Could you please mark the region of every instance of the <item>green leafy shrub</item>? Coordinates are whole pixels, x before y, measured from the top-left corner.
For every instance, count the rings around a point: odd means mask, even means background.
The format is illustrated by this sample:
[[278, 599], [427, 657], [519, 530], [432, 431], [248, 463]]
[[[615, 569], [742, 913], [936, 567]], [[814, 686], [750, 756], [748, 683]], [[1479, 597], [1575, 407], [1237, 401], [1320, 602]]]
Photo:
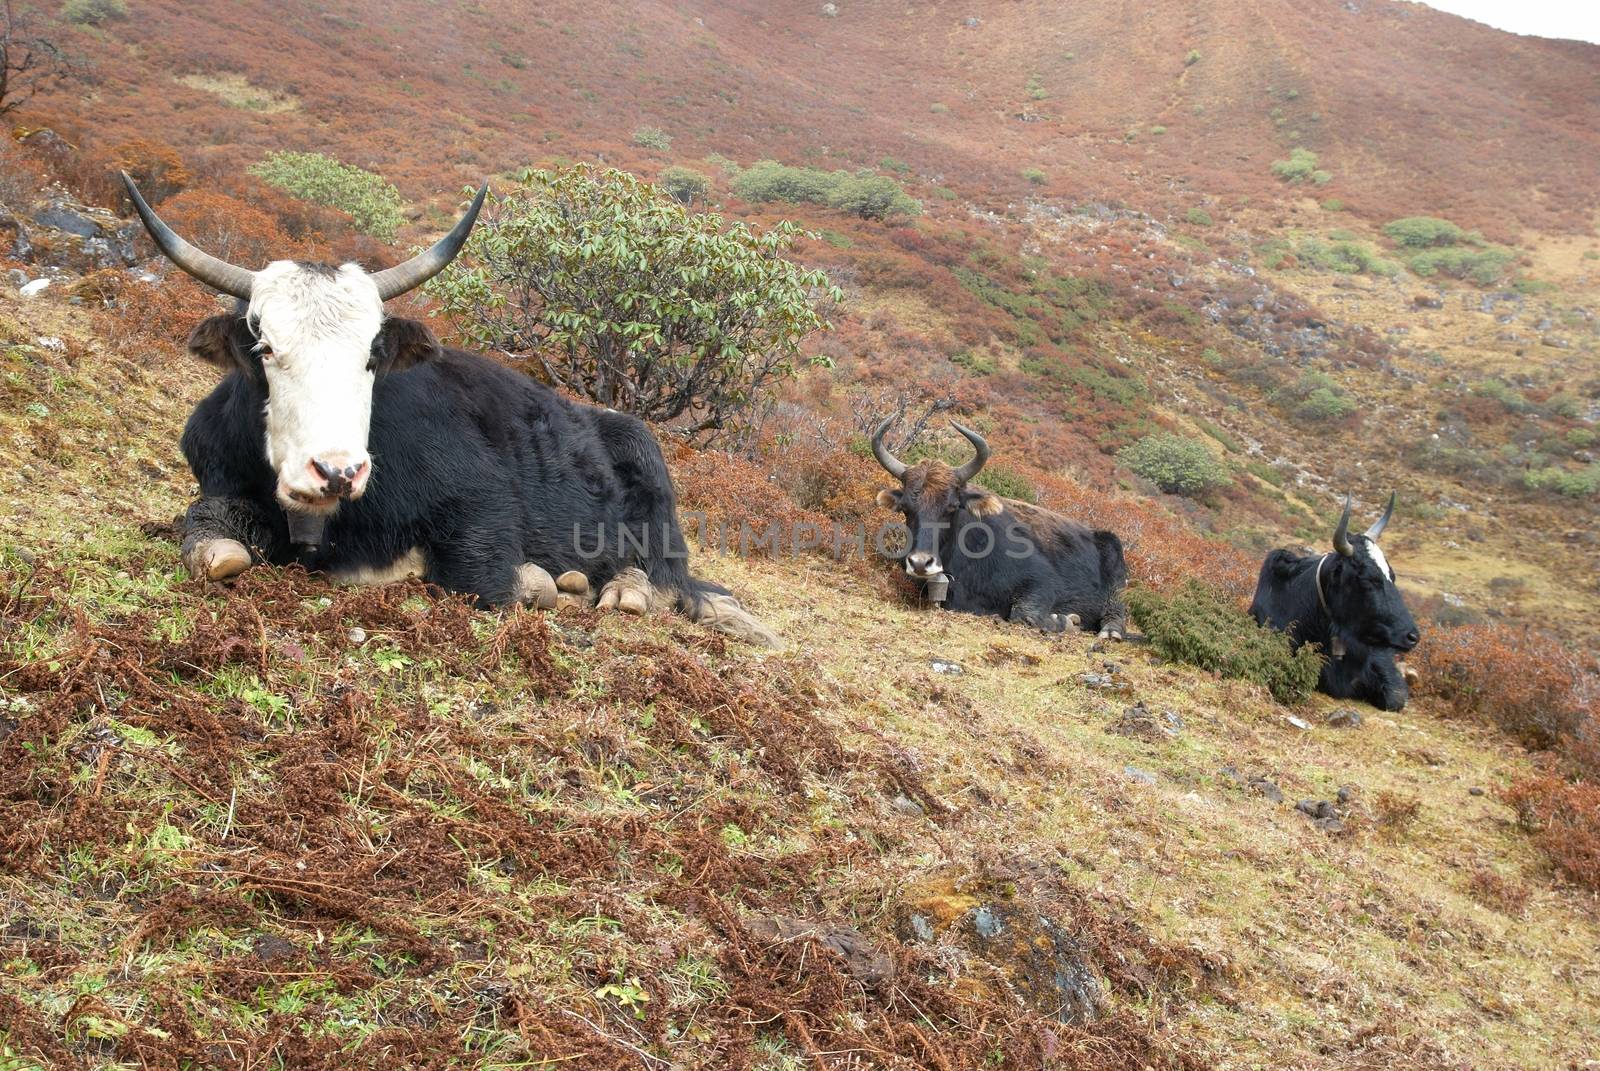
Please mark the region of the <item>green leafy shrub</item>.
[[1025, 87], [1025, 91], [1029, 99], [1037, 101], [1047, 99], [1049, 94], [1042, 81], [1041, 77], [1036, 73], [1029, 78]]
[[1552, 466], [1526, 471], [1523, 475], [1524, 486], [1531, 490], [1549, 490], [1567, 497], [1580, 498], [1592, 497], [1600, 493], [1600, 463], [1593, 463], [1582, 469], [1571, 471]]
[[632, 143], [640, 147], [663, 152], [670, 149], [672, 139], [667, 133], [659, 128], [651, 126], [645, 126], [635, 130], [632, 135]]
[[1304, 148], [1294, 148], [1287, 159], [1275, 161], [1271, 166], [1272, 173], [1281, 179], [1292, 184], [1308, 182], [1321, 186], [1331, 180], [1331, 174], [1318, 168], [1318, 155]]
[[739, 174], [733, 181], [733, 192], [744, 199], [755, 202], [774, 201], [821, 204], [847, 211], [866, 219], [885, 219], [900, 216], [913, 216], [921, 213], [922, 205], [907, 194], [894, 179], [883, 176], [855, 174], [845, 171], [826, 172], [817, 169], [784, 165], [772, 160], [761, 160]]
[[1186, 55], [1184, 59], [1185, 66], [1191, 66], [1197, 63], [1202, 59], [1202, 55], [1199, 50], [1192, 49]]
[[1213, 225], [1213, 217], [1202, 208], [1192, 207], [1187, 210], [1186, 215], [1187, 222], [1193, 225], [1207, 227]]
[[896, 181], [884, 176], [847, 176], [839, 179], [827, 196], [827, 205], [845, 211], [864, 219], [881, 220], [897, 217], [921, 215], [922, 207], [918, 201], [906, 194]]
[[1271, 402], [1288, 413], [1298, 424], [1315, 424], [1342, 420], [1356, 411], [1357, 403], [1336, 381], [1320, 373], [1308, 371], [1302, 374], [1296, 381], [1273, 392]]
[[1349, 240], [1330, 242], [1312, 237], [1299, 240], [1295, 247], [1295, 255], [1300, 261], [1322, 269], [1347, 274], [1367, 273], [1387, 277], [1397, 274], [1400, 265], [1383, 258], [1370, 246], [1362, 242]]
[[1393, 241], [1400, 245], [1412, 248], [1453, 245], [1463, 240], [1467, 234], [1458, 226], [1442, 218], [1423, 216], [1415, 216], [1394, 220], [1384, 226], [1384, 233]]
[[1118, 455], [1120, 461], [1132, 471], [1168, 493], [1196, 496], [1231, 482], [1226, 468], [1201, 441], [1171, 433], [1159, 433], [1148, 436], [1125, 448]]
[[657, 422], [679, 421], [683, 436], [703, 443], [746, 434], [771, 387], [796, 373], [799, 343], [808, 333], [828, 327], [818, 303], [843, 298], [822, 271], [803, 269], [782, 256], [804, 232], [786, 221], [758, 234], [742, 223], [728, 224], [717, 214], [694, 212], [631, 174], [581, 165], [560, 171], [524, 171], [506, 192], [492, 194], [462, 256], [427, 286], [471, 343], [526, 359], [537, 378], [580, 397]]
[[1323, 201], [1320, 206], [1323, 210], [1331, 212], [1338, 212], [1345, 210], [1345, 203], [1340, 199], [1334, 198], [1330, 198]]
[[1037, 502], [1037, 491], [1032, 483], [1025, 477], [1003, 466], [990, 465], [985, 467], [976, 478], [974, 482], [1003, 497], [1031, 503]]
[[658, 178], [658, 185], [671, 196], [685, 205], [691, 205], [705, 197], [710, 188], [709, 178], [702, 173], [690, 168], [678, 165], [674, 165], [663, 169]]
[[1151, 127], [1150, 132], [1153, 136], [1162, 136], [1167, 132], [1167, 128], [1163, 125], [1156, 125]]
[[128, 10], [125, 0], [67, 0], [61, 10], [62, 17], [69, 22], [81, 25], [98, 25], [105, 21], [127, 17]]
[[934, 102], [930, 107], [930, 112], [934, 114], [946, 114], [950, 111], [949, 106], [941, 102]]
[[1425, 250], [1411, 257], [1407, 265], [1419, 276], [1430, 277], [1440, 273], [1486, 286], [1494, 284], [1503, 277], [1512, 259], [1510, 251], [1491, 247], [1482, 249], [1459, 246], [1449, 246]]
[[385, 241], [393, 240], [403, 220], [403, 201], [397, 189], [380, 175], [341, 162], [330, 156], [313, 152], [274, 152], [248, 169], [251, 173], [293, 197], [346, 212], [362, 232]]
[[839, 172], [831, 173], [810, 168], [786, 166], [773, 160], [760, 160], [735, 176], [732, 185], [734, 193], [745, 200], [760, 203], [773, 201], [826, 204], [828, 197], [839, 181]]
[[1042, 169], [1037, 167], [1030, 167], [1023, 170], [1020, 174], [1030, 183], [1036, 185], [1043, 185], [1047, 180], [1046, 172]]
[[1148, 637], [1154, 650], [1164, 659], [1193, 665], [1228, 677], [1253, 681], [1265, 687], [1281, 703], [1297, 703], [1306, 700], [1315, 689], [1323, 661], [1318, 649], [1308, 644], [1293, 652], [1287, 634], [1261, 626], [1239, 609], [1236, 600], [1223, 589], [1190, 578], [1176, 591], [1164, 594], [1138, 584], [1125, 593], [1135, 622]]
[[1496, 401], [1510, 413], [1528, 413], [1534, 408], [1521, 392], [1498, 378], [1492, 377], [1472, 385], [1472, 393]]

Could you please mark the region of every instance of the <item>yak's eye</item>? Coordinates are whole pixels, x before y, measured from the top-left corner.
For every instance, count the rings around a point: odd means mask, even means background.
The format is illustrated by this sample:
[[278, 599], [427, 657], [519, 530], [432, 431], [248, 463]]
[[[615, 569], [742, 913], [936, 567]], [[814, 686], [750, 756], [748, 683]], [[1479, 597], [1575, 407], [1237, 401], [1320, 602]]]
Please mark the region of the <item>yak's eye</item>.
[[265, 343], [260, 343], [257, 348], [258, 355], [264, 363], [270, 363], [273, 357], [273, 348]]

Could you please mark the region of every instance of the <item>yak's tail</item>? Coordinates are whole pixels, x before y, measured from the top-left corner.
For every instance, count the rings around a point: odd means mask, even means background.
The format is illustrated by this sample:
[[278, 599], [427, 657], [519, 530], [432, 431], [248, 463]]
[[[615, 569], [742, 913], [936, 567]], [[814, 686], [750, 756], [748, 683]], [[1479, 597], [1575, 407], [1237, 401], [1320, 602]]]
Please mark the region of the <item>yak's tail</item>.
[[677, 591], [678, 609], [692, 620], [713, 630], [738, 639], [779, 650], [786, 645], [782, 639], [745, 609], [735, 596], [725, 587], [686, 574], [687, 583]]

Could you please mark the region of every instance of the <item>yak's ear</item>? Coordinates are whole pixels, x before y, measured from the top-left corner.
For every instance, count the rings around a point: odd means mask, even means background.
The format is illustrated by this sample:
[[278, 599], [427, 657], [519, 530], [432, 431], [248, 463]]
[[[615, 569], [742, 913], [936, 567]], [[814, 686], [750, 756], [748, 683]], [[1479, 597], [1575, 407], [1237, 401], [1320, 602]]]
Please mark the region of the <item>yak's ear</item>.
[[876, 501], [879, 506], [887, 510], [897, 510], [901, 508], [902, 494], [900, 489], [884, 489], [877, 492]]
[[428, 328], [418, 321], [401, 318], [391, 318], [385, 320], [373, 344], [373, 368], [379, 376], [404, 370], [424, 361], [436, 358], [442, 352], [438, 341]]
[[241, 370], [250, 372], [249, 362], [237, 336], [243, 322], [237, 314], [223, 314], [209, 317], [200, 322], [190, 333], [187, 342], [189, 352], [204, 361], [226, 371]]
[[1003, 502], [996, 496], [986, 491], [973, 491], [969, 490], [963, 492], [963, 505], [967, 510], [980, 519], [994, 516], [1002, 512], [1005, 508]]

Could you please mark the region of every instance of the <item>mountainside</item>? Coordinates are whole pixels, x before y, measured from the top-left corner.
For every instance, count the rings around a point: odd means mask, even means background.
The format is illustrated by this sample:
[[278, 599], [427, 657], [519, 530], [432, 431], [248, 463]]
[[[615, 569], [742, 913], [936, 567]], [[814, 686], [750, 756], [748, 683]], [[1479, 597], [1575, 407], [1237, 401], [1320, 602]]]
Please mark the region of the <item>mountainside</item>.
[[[0, 165], [0, 1068], [1017, 1068], [1574, 1069], [1598, 1051], [1600, 648], [1600, 47], [1511, 36], [1416, 5], [1382, 0], [902, 3], [288, 3], [76, 0], [34, 23], [74, 59], [64, 78], [16, 110]], [[764, 228], [792, 219], [810, 231], [791, 253], [842, 293], [751, 437], [699, 450], [657, 427], [684, 509], [701, 517], [695, 568], [735, 591], [791, 645], [779, 654], [734, 645], [674, 617], [479, 610], [419, 583], [352, 591], [288, 568], [206, 585], [183, 571], [172, 521], [196, 494], [177, 436], [217, 372], [183, 353], [183, 339], [217, 299], [152, 255], [115, 178], [128, 168], [164, 217], [206, 249], [250, 267], [284, 256], [389, 265], [449, 227], [464, 188], [576, 162], [687, 181], [691, 207]], [[866, 436], [886, 414], [928, 421], [917, 456], [968, 457], [947, 416], [978, 428], [995, 448], [981, 485], [1119, 534], [1138, 597], [1171, 608], [1200, 580], [1210, 602], [1172, 646], [1154, 635], [1120, 645], [935, 611], [880, 556], [740, 543], [748, 532], [872, 531], [889, 519]], [[1412, 702], [1399, 714], [1324, 698], [1275, 700], [1259, 669], [1199, 670], [1195, 650], [1239, 623], [1264, 553], [1281, 545], [1326, 551], [1345, 494], [1364, 529], [1394, 492], [1400, 504], [1383, 543], [1422, 630]], [[252, 170], [277, 150], [321, 152], [372, 173], [383, 227], [277, 187]], [[895, 192], [886, 207], [800, 192], [854, 179]], [[450, 339], [463, 331], [420, 291], [391, 304]], [[1140, 460], [1149, 444], [1173, 446], [1192, 481]]]
[[[627, 134], [644, 123], [664, 128], [686, 153], [868, 167], [891, 155], [969, 195], [1015, 198], [1032, 191], [1018, 171], [1036, 165], [1051, 174], [1045, 191], [1062, 197], [1126, 197], [1146, 208], [1168, 207], [1190, 194], [1267, 196], [1276, 188], [1269, 165], [1297, 145], [1317, 152], [1333, 177], [1326, 190], [1375, 220], [1427, 211], [1511, 240], [1523, 229], [1589, 231], [1598, 208], [1591, 165], [1600, 151], [1600, 46], [1516, 37], [1414, 4], [1377, 0], [1315, 0], [1287, 6], [1262, 0], [1147, 0], [1071, 5], [1032, 1], [971, 5], [851, 2], [827, 18], [821, 4], [542, 4], [533, 12], [518, 3], [242, 3], [220, 10], [173, 0], [140, 4], [136, 16], [74, 43], [97, 56], [92, 92], [73, 87], [56, 98], [103, 139], [156, 129], [178, 146], [237, 171], [262, 147], [333, 148], [422, 195], [546, 153], [626, 152]], [[239, 75], [264, 96], [223, 123], [211, 107]]]

